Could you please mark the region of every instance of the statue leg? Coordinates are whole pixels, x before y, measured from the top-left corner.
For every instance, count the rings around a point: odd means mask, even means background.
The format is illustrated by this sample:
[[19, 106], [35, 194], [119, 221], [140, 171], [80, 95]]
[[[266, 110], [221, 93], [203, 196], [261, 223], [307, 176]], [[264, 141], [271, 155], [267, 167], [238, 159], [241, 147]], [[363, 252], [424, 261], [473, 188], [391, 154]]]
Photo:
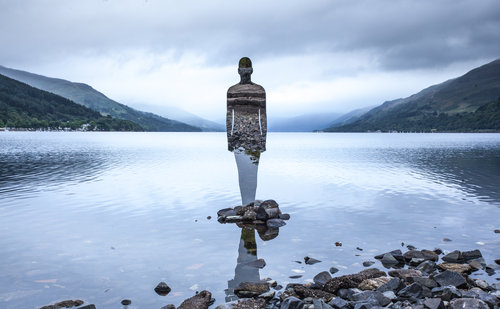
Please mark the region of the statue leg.
[[245, 205], [255, 200], [257, 185], [258, 163], [260, 154], [257, 155], [249, 153], [244, 150], [239, 149], [234, 151], [235, 158], [237, 166], [239, 179], [239, 184], [242, 201], [242, 205]]

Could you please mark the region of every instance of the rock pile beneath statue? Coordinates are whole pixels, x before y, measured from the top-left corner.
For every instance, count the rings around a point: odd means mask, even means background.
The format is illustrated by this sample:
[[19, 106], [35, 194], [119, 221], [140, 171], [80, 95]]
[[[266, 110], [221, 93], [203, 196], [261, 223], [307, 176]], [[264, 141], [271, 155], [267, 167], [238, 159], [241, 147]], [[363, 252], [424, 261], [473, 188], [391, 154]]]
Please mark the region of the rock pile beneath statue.
[[222, 209], [217, 212], [219, 223], [235, 223], [241, 228], [252, 228], [256, 230], [262, 240], [267, 241], [276, 238], [279, 234], [279, 228], [287, 224], [285, 221], [291, 219], [289, 214], [282, 213], [277, 202], [273, 200], [257, 200], [255, 201], [243, 206], [237, 206], [233, 208], [228, 208]]
[[237, 206], [233, 208], [228, 208], [222, 209], [217, 212], [219, 223], [242, 223], [246, 225], [264, 225], [270, 228], [277, 228], [286, 225], [285, 220], [289, 220], [290, 216], [291, 215], [282, 213], [277, 202], [273, 200], [267, 200], [263, 201], [257, 200], [255, 201], [243, 206]]

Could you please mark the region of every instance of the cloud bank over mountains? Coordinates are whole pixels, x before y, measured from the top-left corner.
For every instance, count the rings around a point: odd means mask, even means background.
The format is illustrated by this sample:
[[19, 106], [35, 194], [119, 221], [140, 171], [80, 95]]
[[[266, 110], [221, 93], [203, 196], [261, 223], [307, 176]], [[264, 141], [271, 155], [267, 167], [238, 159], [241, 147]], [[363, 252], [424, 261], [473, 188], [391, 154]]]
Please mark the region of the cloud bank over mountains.
[[113, 0], [65, 1], [61, 0], [19, 1], [0, 0], [0, 21], [1, 35], [0, 64], [40, 74], [88, 83], [118, 101], [127, 104], [173, 105], [212, 119], [219, 118], [225, 108], [225, 91], [238, 80], [236, 63], [241, 56], [249, 56], [254, 62], [254, 81], [264, 86], [268, 92], [269, 112], [281, 115], [291, 115], [317, 111], [341, 112], [408, 95], [426, 86], [464, 73], [472, 68], [499, 57], [500, 2], [495, 0], [393, 1], [294, 1], [195, 1], [183, 2], [148, 0]]

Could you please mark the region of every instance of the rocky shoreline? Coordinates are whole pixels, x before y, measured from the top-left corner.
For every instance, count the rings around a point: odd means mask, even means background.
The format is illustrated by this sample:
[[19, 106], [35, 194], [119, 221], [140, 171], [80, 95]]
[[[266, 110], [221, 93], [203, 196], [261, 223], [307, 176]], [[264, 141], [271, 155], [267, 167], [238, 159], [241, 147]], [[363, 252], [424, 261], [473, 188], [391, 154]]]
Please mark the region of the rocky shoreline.
[[[427, 250], [419, 250], [409, 244], [405, 253], [398, 249], [374, 256], [387, 271], [369, 267], [375, 262], [363, 263], [367, 269], [353, 274], [333, 276], [338, 270], [332, 267], [329, 271], [323, 271], [314, 276], [313, 282], [301, 284], [291, 283], [283, 287], [274, 280], [269, 278], [255, 282], [241, 282], [234, 290], [237, 300], [218, 305], [215, 309], [375, 309], [383, 308], [404, 309], [493, 309], [500, 308], [500, 282], [491, 284], [482, 279], [469, 277], [473, 272], [483, 271], [492, 276], [500, 267], [500, 259], [488, 265], [479, 250], [463, 251], [456, 250], [445, 254], [441, 249]], [[283, 214], [274, 200], [254, 201], [248, 205], [223, 209], [218, 212], [218, 222], [223, 223], [234, 223], [243, 228], [255, 228], [264, 241], [277, 237], [279, 228], [291, 217], [287, 214]], [[215, 303], [211, 292], [204, 290], [185, 300], [177, 307], [171, 303], [160, 309], [207, 309]], [[68, 300], [39, 309], [53, 309], [77, 307], [79, 309], [96, 309], [95, 305], [84, 305], [82, 300]], [[164, 296], [170, 293], [171, 289], [165, 282], [160, 282], [154, 289], [157, 294]], [[307, 256], [303, 259], [305, 264], [314, 264], [322, 261]], [[125, 298], [122, 303], [125, 308], [133, 302]], [[259, 264], [258, 268], [265, 267], [265, 261], [258, 259]], [[336, 246], [343, 245], [337, 241]]]
[[[234, 290], [239, 300], [219, 305], [214, 309], [257, 309], [261, 308], [302, 309], [377, 309], [382, 308], [405, 309], [464, 309], [484, 309], [500, 307], [500, 283], [489, 284], [480, 278], [473, 279], [468, 276], [472, 273], [481, 270], [493, 275], [498, 268], [499, 260], [495, 260], [496, 264], [486, 264], [479, 249], [461, 252], [456, 250], [444, 255], [440, 249], [430, 250], [409, 250], [403, 254], [400, 249], [374, 256], [386, 267], [390, 269], [387, 273], [377, 268], [368, 268], [358, 273], [333, 277], [329, 274], [335, 270], [319, 272], [314, 278], [314, 282], [302, 284], [288, 284], [284, 289], [276, 281], [269, 278], [258, 282], [243, 282]], [[204, 290], [187, 299], [177, 307], [172, 304], [166, 305], [161, 309], [208, 309], [215, 301], [209, 291]], [[43, 307], [39, 309], [54, 309], [75, 307], [83, 304], [82, 300], [67, 301]], [[162, 282], [154, 290], [160, 295], [167, 295], [171, 290], [166, 283]], [[97, 309], [91, 303], [77, 309]], [[131, 304], [131, 300], [122, 300], [124, 306]], [[320, 262], [306, 256], [305, 261]]]
[[313, 283], [299, 284], [288, 284], [283, 291], [272, 290], [276, 287], [274, 280], [252, 283], [244, 282], [234, 291], [241, 299], [232, 303], [220, 305], [216, 309], [276, 308], [287, 309], [342, 309], [413, 308], [417, 309], [460, 308], [498, 308], [500, 304], [500, 283], [489, 284], [481, 279], [471, 279], [468, 275], [481, 269], [491, 274], [497, 269], [499, 261], [495, 261], [497, 265], [486, 264], [479, 250], [461, 252], [456, 250], [440, 257], [443, 262], [439, 263], [441, 250], [414, 250], [403, 253], [399, 249], [376, 256], [384, 266], [390, 269], [387, 273], [376, 268], [369, 268], [355, 274], [333, 277], [326, 270], [315, 275]]
[[468, 275], [481, 269], [492, 275], [498, 267], [500, 260], [495, 260], [495, 264], [487, 265], [479, 249], [461, 252], [457, 250], [444, 255], [441, 250], [418, 250], [414, 249], [403, 253], [399, 249], [375, 256], [385, 267], [390, 269], [387, 273], [376, 268], [370, 268], [354, 274], [332, 277], [329, 272], [324, 271], [315, 275], [313, 283], [299, 284], [288, 284], [283, 291], [273, 290], [275, 282], [271, 280], [255, 283], [243, 283], [234, 291], [241, 299], [235, 302], [219, 305], [217, 309], [275, 308], [288, 309], [361, 309], [394, 308], [417, 309], [500, 308], [500, 283], [489, 284], [481, 279], [471, 279]]
[[[479, 250], [463, 251], [456, 250], [444, 255], [440, 249], [430, 250], [409, 250], [403, 254], [400, 249], [374, 256], [390, 271], [386, 272], [376, 268], [368, 268], [358, 273], [332, 277], [331, 272], [335, 272], [335, 269], [318, 273], [312, 283], [298, 284], [291, 283], [284, 288], [270, 278], [257, 282], [242, 282], [234, 291], [239, 299], [232, 302], [218, 305], [215, 309], [257, 309], [261, 308], [302, 309], [377, 309], [382, 308], [405, 309], [464, 309], [484, 309], [500, 307], [500, 283], [489, 284], [480, 278], [471, 279], [468, 275], [481, 270], [493, 275], [499, 267], [500, 261], [495, 259], [495, 264], [487, 264]], [[210, 291], [204, 290], [187, 299], [177, 307], [171, 303], [160, 309], [207, 309], [215, 302]], [[66, 301], [40, 308], [47, 309], [69, 308], [82, 305], [82, 300]], [[162, 281], [154, 290], [160, 295], [167, 295], [171, 289]], [[95, 309], [95, 305], [86, 305], [77, 309]], [[320, 262], [306, 256], [305, 262]], [[122, 300], [124, 306], [131, 304], [131, 300]]]

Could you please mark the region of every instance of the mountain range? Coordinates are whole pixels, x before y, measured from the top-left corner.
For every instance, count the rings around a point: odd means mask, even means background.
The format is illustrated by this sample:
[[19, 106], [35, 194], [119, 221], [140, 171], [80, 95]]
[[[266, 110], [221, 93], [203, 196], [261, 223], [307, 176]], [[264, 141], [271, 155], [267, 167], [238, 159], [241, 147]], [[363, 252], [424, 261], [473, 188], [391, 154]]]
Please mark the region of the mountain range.
[[[436, 131], [466, 132], [489, 131], [500, 131], [500, 60], [496, 60], [471, 71], [460, 77], [427, 88], [409, 97], [384, 102], [381, 106], [360, 108], [345, 114], [335, 113], [314, 113], [291, 117], [274, 117], [268, 114], [268, 131], [273, 132], [308, 132], [320, 130], [328, 132], [407, 131], [429, 132]], [[23, 71], [11, 69], [0, 66], [0, 73], [40, 89], [59, 95], [98, 112], [102, 115], [131, 121], [147, 131], [225, 131], [225, 120], [214, 122], [202, 118], [178, 108], [166, 106], [161, 107], [143, 104], [135, 104], [135, 106], [155, 113], [140, 111], [112, 100], [90, 86], [82, 83], [76, 83], [60, 79], [47, 77]]]
[[268, 132], [310, 132], [314, 130], [332, 125], [332, 120], [338, 118], [343, 115], [339, 113], [315, 113], [313, 114], [306, 114], [293, 117], [272, 117], [272, 115], [268, 115]]
[[134, 104], [133, 106], [141, 110], [147, 110], [161, 116], [168, 117], [199, 128], [203, 131], [218, 132], [222, 132], [226, 130], [226, 128], [224, 124], [208, 120], [174, 106], [162, 106], [143, 104]]
[[462, 76], [427, 88], [409, 97], [385, 102], [381, 105], [370, 110], [353, 122], [336, 124], [324, 130], [328, 132], [355, 132], [378, 131], [417, 131], [421, 132], [442, 131], [458, 131], [462, 132], [475, 131], [500, 131], [500, 59], [474, 69]]
[[12, 129], [77, 130], [118, 131], [144, 131], [142, 127], [132, 121], [119, 119], [115, 119], [110, 116], [104, 116], [97, 112], [81, 105], [75, 103], [65, 98], [49, 92], [41, 90], [0, 74], [0, 128], [7, 127]]
[[61, 79], [48, 77], [27, 72], [8, 68], [0, 66], [0, 74], [25, 83], [33, 87], [59, 95], [93, 110], [99, 112], [104, 116], [109, 115], [115, 118], [128, 120], [138, 124], [147, 131], [186, 131], [190, 132], [201, 131], [201, 129], [184, 123], [159, 116], [152, 113], [140, 111], [110, 99], [100, 92], [88, 85], [83, 83], [77, 83]]

